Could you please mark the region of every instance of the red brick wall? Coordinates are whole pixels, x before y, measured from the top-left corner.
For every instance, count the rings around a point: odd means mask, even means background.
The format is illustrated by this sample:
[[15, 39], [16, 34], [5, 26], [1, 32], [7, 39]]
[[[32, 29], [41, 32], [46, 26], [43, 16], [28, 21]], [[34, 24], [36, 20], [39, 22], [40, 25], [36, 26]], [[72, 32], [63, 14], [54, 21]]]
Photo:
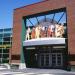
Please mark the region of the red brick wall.
[[75, 1], [73, 0], [72, 0], [68, 2], [67, 5], [67, 18], [68, 30], [68, 49], [71, 54], [75, 54]]
[[[74, 34], [75, 30], [75, 0], [48, 0], [38, 3], [30, 5], [15, 9], [14, 12], [13, 27], [13, 37], [12, 42], [13, 40], [12, 44], [12, 48], [11, 55], [16, 55], [16, 54], [20, 55], [21, 45], [21, 37], [22, 23], [22, 17], [25, 16], [33, 14], [35, 14], [43, 12], [52, 10], [66, 7], [67, 11], [67, 18], [68, 32], [68, 52], [71, 54], [75, 54], [75, 32]], [[11, 63], [18, 63], [21, 61], [19, 60], [11, 60]]]

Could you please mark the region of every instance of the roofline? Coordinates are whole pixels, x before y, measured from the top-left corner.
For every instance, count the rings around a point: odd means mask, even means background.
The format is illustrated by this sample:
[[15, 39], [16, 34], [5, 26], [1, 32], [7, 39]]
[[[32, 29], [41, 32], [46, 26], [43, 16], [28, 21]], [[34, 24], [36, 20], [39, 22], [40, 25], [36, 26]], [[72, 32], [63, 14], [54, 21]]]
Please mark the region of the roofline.
[[35, 3], [24, 6], [17, 8], [13, 9], [15, 10], [19, 9], [30, 6], [41, 3], [48, 1], [50, 0], [45, 0], [43, 1], [42, 1]]

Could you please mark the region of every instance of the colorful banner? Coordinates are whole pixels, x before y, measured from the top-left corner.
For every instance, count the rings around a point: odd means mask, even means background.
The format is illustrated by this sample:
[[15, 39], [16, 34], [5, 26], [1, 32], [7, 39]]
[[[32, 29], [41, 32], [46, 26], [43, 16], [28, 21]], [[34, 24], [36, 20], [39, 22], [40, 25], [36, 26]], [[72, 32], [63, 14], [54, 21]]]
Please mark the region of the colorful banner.
[[28, 40], [40, 38], [51, 38], [54, 37], [56, 38], [60, 37], [58, 38], [63, 38], [65, 33], [65, 29], [64, 25], [59, 24], [61, 25], [57, 24], [54, 24], [56, 25], [42, 26], [44, 25], [38, 25], [32, 28], [28, 27], [26, 31], [26, 35], [25, 40]]

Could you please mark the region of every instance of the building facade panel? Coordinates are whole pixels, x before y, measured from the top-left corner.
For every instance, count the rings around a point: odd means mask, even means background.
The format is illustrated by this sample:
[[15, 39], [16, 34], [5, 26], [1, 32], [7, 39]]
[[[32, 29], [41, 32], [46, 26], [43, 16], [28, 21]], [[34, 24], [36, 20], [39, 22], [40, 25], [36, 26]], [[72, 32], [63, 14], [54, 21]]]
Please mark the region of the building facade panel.
[[68, 29], [68, 50], [71, 54], [75, 54], [75, 52], [74, 47], [75, 49], [74, 45], [75, 39], [74, 40], [75, 34], [74, 36], [75, 28], [74, 26], [75, 22], [74, 21], [75, 17], [74, 13], [75, 11], [74, 10], [75, 2], [73, 1], [69, 2], [68, 1], [67, 10], [67, 17]]

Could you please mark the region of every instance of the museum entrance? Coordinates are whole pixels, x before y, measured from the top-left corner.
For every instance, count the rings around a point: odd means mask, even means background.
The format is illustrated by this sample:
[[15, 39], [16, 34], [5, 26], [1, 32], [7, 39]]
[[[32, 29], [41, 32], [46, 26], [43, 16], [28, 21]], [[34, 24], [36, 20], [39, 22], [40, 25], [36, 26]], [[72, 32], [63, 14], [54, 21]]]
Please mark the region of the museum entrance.
[[41, 53], [39, 56], [39, 67], [49, 68], [52, 67], [54, 68], [63, 66], [63, 58], [62, 53]]
[[32, 68], [54, 68], [61, 69], [65, 68], [66, 61], [67, 57], [67, 52], [65, 48], [65, 45], [61, 45], [63, 46], [42, 46], [30, 47], [24, 48], [25, 62], [27, 67]]
[[24, 18], [25, 24], [25, 40], [23, 41], [24, 51], [25, 62], [27, 67], [32, 68], [63, 68], [67, 67], [67, 64], [65, 63], [69, 62], [67, 60], [68, 53], [67, 50], [68, 52], [67, 45], [67, 19], [66, 10], [65, 8], [61, 8], [61, 9], [54, 10], [41, 13], [33, 15], [28, 16]]

